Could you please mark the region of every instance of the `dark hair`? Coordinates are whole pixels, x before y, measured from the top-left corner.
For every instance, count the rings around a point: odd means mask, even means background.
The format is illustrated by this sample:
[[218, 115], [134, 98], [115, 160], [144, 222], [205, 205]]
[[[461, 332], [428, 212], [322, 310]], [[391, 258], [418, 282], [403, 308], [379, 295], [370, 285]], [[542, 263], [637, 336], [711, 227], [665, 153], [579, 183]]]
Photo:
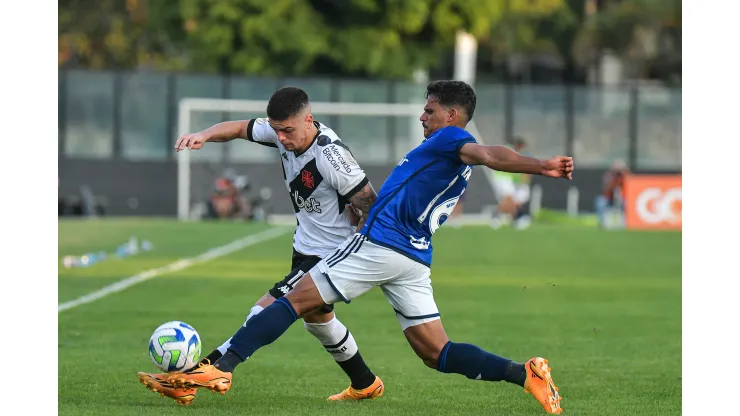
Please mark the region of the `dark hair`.
[[283, 121], [298, 114], [308, 105], [309, 100], [307, 93], [301, 89], [296, 87], [283, 87], [274, 93], [269, 100], [266, 111], [269, 118], [278, 121]]
[[446, 107], [459, 106], [466, 112], [468, 121], [472, 119], [476, 105], [476, 96], [474, 91], [470, 85], [462, 81], [447, 80], [431, 81], [427, 87], [425, 98], [434, 97], [440, 105]]
[[513, 138], [513, 142], [514, 146], [526, 147], [527, 144], [524, 138], [520, 136], [516, 136]]

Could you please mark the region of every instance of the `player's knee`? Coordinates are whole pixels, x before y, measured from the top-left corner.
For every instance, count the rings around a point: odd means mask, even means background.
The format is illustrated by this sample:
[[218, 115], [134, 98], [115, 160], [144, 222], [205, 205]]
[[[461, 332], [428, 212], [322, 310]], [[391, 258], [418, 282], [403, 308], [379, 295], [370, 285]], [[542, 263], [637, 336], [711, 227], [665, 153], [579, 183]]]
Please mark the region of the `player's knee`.
[[414, 325], [408, 327], [403, 331], [410, 345], [418, 357], [423, 361], [425, 365], [436, 370], [440, 354], [449, 341], [445, 333], [440, 320], [436, 319], [422, 324]]

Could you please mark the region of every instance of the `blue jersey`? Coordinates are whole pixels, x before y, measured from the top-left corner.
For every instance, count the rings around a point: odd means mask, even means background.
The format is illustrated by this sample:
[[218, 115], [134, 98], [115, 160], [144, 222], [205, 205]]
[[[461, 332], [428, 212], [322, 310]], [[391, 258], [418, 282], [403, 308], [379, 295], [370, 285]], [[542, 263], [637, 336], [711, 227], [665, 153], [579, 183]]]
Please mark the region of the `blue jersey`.
[[432, 258], [431, 237], [447, 218], [466, 188], [473, 168], [465, 164], [459, 159], [459, 150], [464, 144], [476, 142], [469, 132], [458, 127], [450, 126], [437, 130], [411, 151], [397, 164], [378, 192], [378, 197], [371, 209], [361, 233], [374, 243], [396, 251], [430, 267]]

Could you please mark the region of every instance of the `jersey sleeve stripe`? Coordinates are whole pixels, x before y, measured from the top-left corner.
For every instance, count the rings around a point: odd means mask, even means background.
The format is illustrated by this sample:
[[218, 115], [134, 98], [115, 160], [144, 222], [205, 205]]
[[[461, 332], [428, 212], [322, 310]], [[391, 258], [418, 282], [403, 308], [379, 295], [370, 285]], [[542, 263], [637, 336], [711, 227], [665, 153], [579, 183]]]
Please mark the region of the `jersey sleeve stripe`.
[[253, 131], [255, 120], [256, 119], [251, 119], [248, 124], [247, 129], [247, 140], [254, 143], [269, 147], [275, 148], [279, 147], [276, 144], [268, 142], [256, 141], [254, 140], [253, 135]]
[[247, 128], [246, 135], [248, 140], [254, 142], [253, 135], [253, 131], [255, 120], [256, 119], [250, 119], [248, 123]]
[[341, 197], [345, 200], [348, 200], [361, 190], [369, 183], [369, 180], [366, 175], [360, 182], [360, 183], [347, 193], [347, 194]]

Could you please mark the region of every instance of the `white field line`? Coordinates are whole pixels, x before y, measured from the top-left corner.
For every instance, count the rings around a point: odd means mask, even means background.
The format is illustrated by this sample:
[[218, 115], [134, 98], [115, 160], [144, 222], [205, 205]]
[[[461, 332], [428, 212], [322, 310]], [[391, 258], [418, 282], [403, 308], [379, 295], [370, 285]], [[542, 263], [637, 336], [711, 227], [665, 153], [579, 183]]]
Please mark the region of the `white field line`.
[[74, 308], [81, 305], [93, 302], [114, 293], [122, 291], [132, 286], [167, 273], [183, 270], [196, 264], [205, 262], [240, 250], [247, 247], [261, 243], [291, 232], [293, 228], [288, 228], [281, 227], [271, 229], [239, 239], [225, 245], [214, 248], [194, 257], [179, 260], [168, 265], [148, 270], [127, 278], [75, 299], [58, 305], [58, 313]]

